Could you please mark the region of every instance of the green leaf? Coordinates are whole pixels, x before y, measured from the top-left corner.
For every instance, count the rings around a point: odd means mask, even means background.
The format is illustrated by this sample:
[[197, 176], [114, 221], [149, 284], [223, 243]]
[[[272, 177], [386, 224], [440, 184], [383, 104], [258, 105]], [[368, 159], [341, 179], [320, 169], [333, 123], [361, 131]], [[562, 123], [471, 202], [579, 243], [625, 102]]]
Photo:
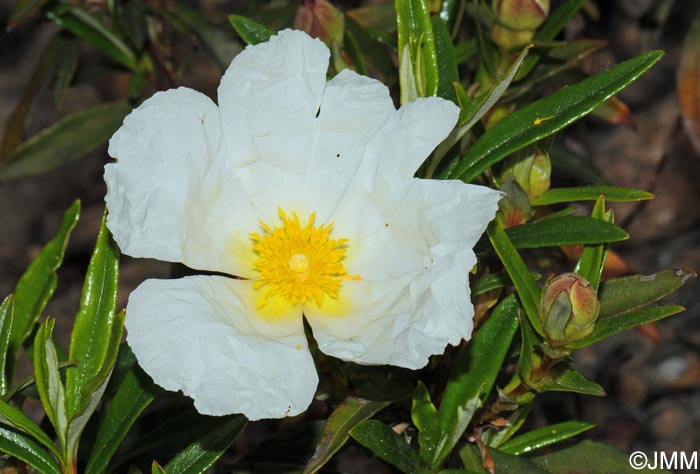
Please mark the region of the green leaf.
[[152, 474], [167, 474], [166, 472], [160, 464], [158, 464], [158, 462], [154, 460], [152, 464]]
[[253, 45], [263, 42], [268, 41], [271, 36], [275, 33], [270, 29], [263, 25], [243, 16], [235, 15], [229, 15], [228, 18], [230, 23], [241, 38], [246, 44]]
[[538, 464], [524, 457], [517, 456], [494, 449], [489, 449], [489, 453], [494, 462], [495, 467], [495, 471], [499, 474], [552, 474], [552, 472]]
[[[584, 4], [585, 0], [566, 0], [556, 9], [550, 13], [544, 23], [538, 29], [534, 39], [536, 43], [552, 41], [566, 25], [569, 21], [580, 8]], [[544, 54], [543, 51], [536, 50], [524, 64], [520, 73], [518, 76], [518, 80], [527, 76], [530, 72], [538, 63]]]
[[153, 400], [158, 390], [148, 376], [138, 367], [133, 367], [123, 380], [105, 412], [104, 416], [100, 423], [95, 440], [95, 445], [90, 455], [85, 474], [99, 474], [107, 472], [107, 467], [110, 460], [133, 424], [141, 413]]
[[7, 392], [9, 388], [7, 377], [7, 360], [9, 356], [10, 346], [10, 337], [13, 324], [14, 310], [14, 299], [12, 294], [5, 298], [0, 306], [0, 396], [4, 396]]
[[640, 325], [656, 321], [681, 312], [686, 309], [681, 306], [675, 306], [664, 306], [607, 317], [603, 319], [599, 319], [596, 323], [593, 331], [590, 335], [567, 346], [574, 349], [588, 346], [613, 335]]
[[374, 401], [354, 396], [349, 396], [339, 404], [327, 419], [313, 455], [305, 467], [304, 474], [313, 474], [323, 467], [332, 457], [347, 441], [349, 437], [349, 431], [359, 423], [370, 418], [390, 403], [385, 401]]
[[[580, 474], [632, 474], [636, 473], [657, 474], [672, 474], [668, 470], [658, 469], [640, 468], [632, 468], [630, 455], [611, 446], [589, 440], [585, 440], [579, 444], [557, 451], [533, 458], [533, 460], [545, 467], [551, 472], [557, 474], [569, 474], [573, 473]], [[653, 458], [648, 460], [653, 462]]]
[[556, 218], [545, 219], [508, 228], [506, 233], [515, 248], [530, 248], [555, 247], [563, 245], [584, 244], [594, 244], [620, 241], [626, 239], [630, 236], [619, 227], [604, 221], [588, 217], [565, 216]]
[[27, 436], [12, 430], [0, 427], [0, 452], [5, 453], [25, 462], [43, 474], [61, 474], [61, 469], [59, 465], [49, 452], [48, 452], [33, 440]]
[[457, 104], [457, 99], [453, 84], [459, 81], [459, 74], [455, 57], [454, 47], [446, 23], [438, 15], [431, 17], [432, 28], [434, 36], [438, 73], [438, 82], [437, 95], [453, 102]]
[[88, 108], [67, 116], [28, 139], [14, 150], [0, 171], [0, 179], [12, 179], [39, 174], [53, 169], [78, 159], [107, 141], [119, 127], [131, 108], [126, 102], [114, 102], [99, 105]]
[[439, 412], [442, 436], [436, 448], [431, 467], [436, 468], [445, 460], [468, 426], [476, 409], [480, 407], [483, 401], [489, 394], [504, 360], [518, 326], [517, 317], [519, 306], [514, 296], [510, 295], [499, 303], [490, 316], [474, 334], [472, 338], [456, 358], [445, 389]]
[[83, 287], [80, 308], [75, 318], [71, 337], [69, 359], [78, 361], [78, 365], [66, 368], [66, 392], [69, 418], [83, 410], [91, 395], [91, 390], [101, 385], [105, 378], [110, 373], [116, 357], [121, 336], [121, 320], [116, 319], [116, 304], [119, 268], [119, 252], [106, 226], [106, 214], [105, 212], [96, 245], [89, 264]]
[[109, 29], [95, 16], [86, 10], [79, 7], [65, 3], [57, 3], [46, 11], [47, 16], [58, 25], [66, 29], [95, 47], [129, 69], [134, 70], [139, 69], [136, 55], [122, 39]]
[[642, 308], [674, 292], [679, 288], [690, 278], [697, 275], [690, 269], [675, 269], [673, 270], [666, 270], [650, 275], [636, 275], [607, 281], [602, 284], [599, 292], [600, 306], [600, 320]]
[[517, 150], [549, 136], [592, 111], [598, 105], [622, 89], [652, 66], [663, 54], [658, 51], [653, 51], [624, 62], [606, 71], [584, 80], [574, 85], [566, 87], [505, 117], [484, 133], [470, 149], [451, 174], [449, 178], [459, 178], [466, 182], [470, 182], [491, 166]]
[[[496, 289], [506, 287], [512, 285], [512, 282], [506, 272], [497, 273], [486, 275], [475, 281], [471, 286], [471, 293], [473, 297]], [[536, 281], [542, 277], [539, 274], [531, 273], [532, 278]]]
[[19, 410], [4, 401], [0, 400], [0, 423], [8, 426], [24, 433], [30, 436], [42, 444], [58, 457], [60, 457], [59, 452], [51, 438], [43, 431], [30, 419]]
[[508, 424], [497, 431], [491, 430], [483, 433], [482, 438], [487, 446], [498, 447], [507, 441], [517, 432], [518, 432], [526, 420], [532, 408], [532, 404], [528, 403], [520, 406], [514, 410], [506, 417]]
[[30, 334], [56, 287], [57, 281], [56, 271], [61, 265], [70, 234], [78, 220], [80, 212], [80, 201], [75, 201], [64, 215], [60, 229], [54, 237], [42, 249], [19, 280], [14, 293], [14, 312], [9, 347], [10, 345], [9, 357], [11, 361], [8, 368], [9, 380], [14, 369], [15, 358], [17, 353], [25, 340]]
[[411, 417], [414, 424], [419, 431], [420, 458], [427, 462], [431, 461], [441, 433], [439, 415], [432, 401], [428, 390], [423, 382], [419, 380], [413, 399], [411, 413]]
[[494, 248], [511, 279], [514, 285], [520, 301], [531, 324], [538, 334], [544, 337], [544, 331], [539, 316], [539, 309], [541, 297], [541, 290], [534, 281], [527, 267], [503, 229], [492, 223], [487, 229], [489, 238]]
[[[574, 271], [585, 278], [597, 292], [599, 286], [607, 254], [607, 245], [603, 244], [597, 244], [595, 245], [586, 245], [583, 249]], [[612, 211], [606, 213], [605, 198], [601, 195], [598, 199], [593, 209], [591, 217], [608, 223], [613, 224], [614, 218]]]
[[594, 424], [576, 421], [569, 421], [537, 429], [516, 437], [501, 445], [498, 449], [504, 452], [516, 455], [521, 455], [565, 440], [575, 436], [594, 427]]
[[43, 406], [47, 416], [53, 425], [62, 448], [66, 446], [67, 427], [68, 423], [66, 411], [65, 390], [59, 373], [57, 356], [52, 337], [55, 322], [54, 318], [47, 318], [39, 327], [36, 334], [34, 344], [34, 371], [36, 386]]
[[653, 199], [654, 195], [646, 191], [610, 186], [580, 186], [582, 187], [562, 188], [556, 188], [550, 189], [530, 203], [535, 206], [540, 206], [579, 201], [594, 201], [598, 199], [600, 195], [604, 195], [606, 200], [612, 202], [632, 202]]
[[357, 425], [350, 431], [350, 435], [359, 443], [369, 449], [378, 457], [384, 461], [394, 466], [404, 473], [411, 474], [429, 474], [428, 469], [424, 467], [417, 453], [409, 446], [407, 442], [403, 439], [388, 426], [381, 422], [376, 420], [367, 420]]
[[242, 415], [232, 415], [219, 418], [211, 431], [182, 451], [165, 466], [166, 474], [201, 474], [220, 458], [246, 426], [247, 420]]
[[418, 96], [433, 96], [437, 94], [439, 81], [438, 62], [429, 10], [425, 0], [395, 0], [398, 39], [399, 65], [409, 64], [414, 75], [414, 84], [406, 83], [410, 78], [403, 74], [400, 76], [401, 104], [407, 103], [405, 91], [416, 88]]
[[540, 393], [544, 392], [555, 391], [571, 392], [595, 396], [604, 396], [606, 391], [598, 384], [587, 379], [579, 372], [569, 368], [561, 370], [553, 369], [552, 377], [547, 379], [541, 379], [536, 381], [532, 386]]

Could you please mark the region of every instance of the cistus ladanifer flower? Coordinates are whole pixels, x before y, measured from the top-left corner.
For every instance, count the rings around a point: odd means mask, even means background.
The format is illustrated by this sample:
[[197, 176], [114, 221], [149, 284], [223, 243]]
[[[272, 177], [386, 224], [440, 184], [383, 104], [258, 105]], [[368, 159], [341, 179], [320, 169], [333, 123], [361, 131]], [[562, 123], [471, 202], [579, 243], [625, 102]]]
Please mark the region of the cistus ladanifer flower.
[[306, 318], [322, 353], [361, 364], [387, 364], [414, 369], [425, 366], [430, 356], [471, 336], [473, 311], [466, 277], [477, 261], [472, 248], [495, 213], [500, 192], [459, 182], [415, 179], [417, 168], [454, 127], [460, 110], [451, 102], [435, 97], [419, 99], [396, 110], [387, 88], [381, 82], [345, 70], [326, 82], [329, 52], [324, 43], [298, 31], [285, 30], [237, 55], [219, 83], [218, 105], [204, 95], [185, 87], [157, 93], [131, 113], [110, 141], [109, 153], [117, 161], [106, 166], [108, 226], [124, 254], [176, 262], [210, 274], [177, 279], [144, 281], [129, 297], [126, 320], [127, 341], [144, 370], [162, 387], [191, 396], [199, 412], [212, 415], [242, 413], [251, 419], [282, 417], [303, 412], [313, 399], [318, 379], [302, 321]]

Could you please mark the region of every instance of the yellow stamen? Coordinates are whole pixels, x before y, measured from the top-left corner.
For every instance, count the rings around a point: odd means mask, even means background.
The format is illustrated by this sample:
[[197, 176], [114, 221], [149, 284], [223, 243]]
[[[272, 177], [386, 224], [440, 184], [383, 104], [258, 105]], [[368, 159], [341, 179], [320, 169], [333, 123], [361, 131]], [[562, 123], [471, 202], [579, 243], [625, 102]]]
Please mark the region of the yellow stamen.
[[274, 228], [261, 221], [262, 234], [250, 233], [254, 252], [259, 258], [252, 264], [260, 274], [260, 278], [254, 285], [255, 289], [267, 287], [267, 293], [260, 299], [258, 307], [262, 308], [270, 296], [277, 295], [284, 297], [293, 304], [304, 304], [312, 300], [320, 306], [325, 296], [337, 299], [342, 279], [360, 280], [360, 275], [353, 276], [348, 275], [342, 262], [347, 249], [347, 239], [330, 239], [333, 224], [314, 226], [315, 214], [311, 214], [306, 225], [302, 227], [298, 217], [294, 212], [290, 218], [278, 207], [278, 213], [283, 225]]

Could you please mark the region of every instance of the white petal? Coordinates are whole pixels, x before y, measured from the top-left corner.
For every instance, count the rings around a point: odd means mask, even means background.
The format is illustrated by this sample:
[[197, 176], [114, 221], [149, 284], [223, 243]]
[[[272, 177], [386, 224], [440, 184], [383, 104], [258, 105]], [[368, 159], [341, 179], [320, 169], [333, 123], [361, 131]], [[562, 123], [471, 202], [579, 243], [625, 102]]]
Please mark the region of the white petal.
[[348, 281], [343, 283], [337, 305], [325, 303], [320, 308], [309, 305], [304, 311], [322, 352], [346, 360], [364, 364], [388, 364], [414, 369], [422, 368], [428, 361], [429, 356], [442, 353], [447, 344], [457, 345], [462, 339], [468, 339], [472, 329], [473, 308], [469, 299], [467, 280], [468, 269], [476, 260], [470, 251], [462, 255], [441, 258], [427, 271], [408, 275], [394, 280], [378, 281]]
[[275, 418], [298, 414], [306, 409], [312, 400], [318, 379], [305, 337], [299, 308], [289, 309], [289, 313], [269, 320], [255, 315], [255, 302], [252, 296], [251, 282], [212, 276], [198, 276], [175, 280], [147, 280], [130, 295], [126, 316], [127, 340], [141, 366], [158, 384], [169, 390], [180, 390], [194, 399], [195, 406], [200, 413], [211, 415], [242, 413], [250, 419]]
[[155, 94], [130, 114], [110, 141], [109, 154], [118, 161], [104, 167], [107, 186], [108, 225], [123, 252], [134, 257], [147, 257], [184, 263], [193, 268], [250, 277], [248, 232], [256, 228], [259, 217], [251, 199], [237, 180], [230, 158], [221, 144], [221, 128], [219, 111], [214, 103], [204, 95], [184, 87]]
[[435, 148], [450, 133], [457, 121], [459, 114], [459, 108], [450, 101], [435, 97], [421, 98], [403, 106], [386, 124], [382, 130], [380, 141], [374, 144], [378, 158], [378, 168], [375, 172], [390, 183], [412, 178], [418, 168]]

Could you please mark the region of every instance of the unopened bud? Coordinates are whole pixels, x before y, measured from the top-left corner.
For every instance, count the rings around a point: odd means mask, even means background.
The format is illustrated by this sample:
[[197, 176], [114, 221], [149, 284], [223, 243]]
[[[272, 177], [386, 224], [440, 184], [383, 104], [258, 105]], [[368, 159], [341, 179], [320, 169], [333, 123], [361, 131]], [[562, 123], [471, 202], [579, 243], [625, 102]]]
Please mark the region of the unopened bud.
[[294, 23], [295, 28], [303, 30], [312, 36], [320, 39], [329, 46], [336, 45], [342, 45], [343, 40], [345, 23], [343, 14], [334, 6], [329, 2], [325, 0], [304, 0], [297, 11]]
[[506, 194], [499, 202], [499, 210], [495, 218], [500, 222], [503, 227], [508, 228], [525, 223], [532, 216], [532, 211], [528, 196], [514, 179], [509, 175], [499, 189]]
[[593, 330], [600, 308], [599, 302], [595, 290], [587, 280], [578, 274], [570, 273], [565, 273], [549, 280], [546, 284], [543, 292], [540, 316], [546, 333], [553, 345], [560, 346], [577, 341], [589, 335]]
[[511, 173], [531, 201], [545, 193], [550, 188], [551, 164], [548, 153], [541, 150], [538, 146], [533, 148], [528, 148], [508, 158], [504, 162], [504, 168], [501, 174], [503, 179]]
[[495, 16], [495, 21], [492, 31], [492, 39], [497, 45], [506, 50], [512, 50], [527, 45], [534, 37], [535, 31], [544, 21], [547, 17], [549, 9], [549, 0], [494, 0], [492, 6]]

